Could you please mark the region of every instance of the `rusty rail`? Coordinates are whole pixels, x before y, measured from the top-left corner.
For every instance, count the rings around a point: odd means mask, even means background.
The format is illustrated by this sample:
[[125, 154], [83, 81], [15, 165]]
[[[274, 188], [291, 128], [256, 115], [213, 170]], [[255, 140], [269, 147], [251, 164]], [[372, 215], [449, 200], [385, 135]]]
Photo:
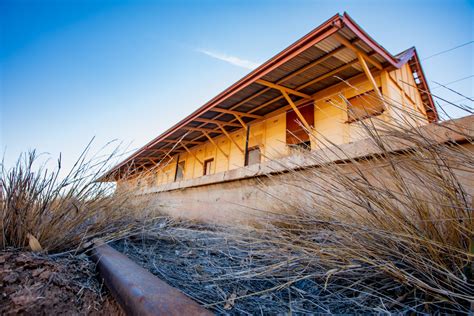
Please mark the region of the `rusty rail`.
[[96, 244], [91, 253], [92, 258], [96, 262], [98, 270], [106, 285], [127, 315], [211, 315], [213, 314], [204, 308], [175, 288], [169, 285], [132, 261], [127, 257], [106, 244]]

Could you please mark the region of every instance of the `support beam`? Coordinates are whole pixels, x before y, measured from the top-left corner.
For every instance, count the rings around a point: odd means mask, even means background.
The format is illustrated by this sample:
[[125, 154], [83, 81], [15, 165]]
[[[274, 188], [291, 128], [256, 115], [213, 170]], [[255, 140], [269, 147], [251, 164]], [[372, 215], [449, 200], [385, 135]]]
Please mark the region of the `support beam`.
[[234, 115], [239, 122], [245, 130], [246, 128], [247, 130], [247, 124], [245, 124], [245, 123], [239, 115]]
[[201, 118], [197, 118], [193, 120], [195, 121], [210, 124], [221, 125], [219, 124], [230, 126], [236, 127], [240, 127], [240, 124], [235, 123], [231, 122], [222, 121], [218, 120], [205, 119]]
[[244, 151], [238, 144], [230, 135], [225, 129], [222, 125], [219, 125], [220, 128], [225, 135], [244, 155]]
[[204, 132], [213, 133], [222, 133], [221, 131], [217, 130], [204, 128], [192, 127], [185, 127], [183, 128], [188, 130], [195, 131]]
[[214, 146], [216, 146], [219, 151], [227, 158], [228, 158], [228, 154], [224, 152], [222, 148], [210, 137], [208, 133], [204, 132], [203, 133], [209, 140]]
[[200, 166], [203, 166], [203, 162], [190, 150], [182, 143], [180, 143], [180, 144], [189, 154], [193, 156], [196, 161], [202, 165]]
[[370, 63], [380, 70], [384, 69], [383, 68], [381, 64], [373, 58], [369, 56], [364, 52], [360, 49], [355, 46], [348, 40], [343, 36], [337, 33], [334, 34], [334, 35], [338, 41], [342, 43], [343, 45], [347, 47], [353, 51], [357, 54], [362, 54], [363, 58], [370, 62]]
[[298, 96], [305, 98], [310, 98], [310, 96], [308, 95], [293, 89], [282, 86], [281, 85], [266, 81], [262, 79], [257, 79], [256, 82], [257, 83], [277, 90]]
[[313, 131], [312, 130], [311, 126], [308, 124], [306, 120], [301, 113], [289, 96], [285, 91], [281, 91], [283, 95], [292, 108], [295, 112], [300, 120], [308, 131], [309, 132]]
[[262, 116], [249, 113], [240, 112], [231, 110], [224, 109], [218, 108], [212, 108], [210, 111], [222, 113], [236, 115], [243, 117], [248, 117], [258, 119], [262, 118]]
[[143, 156], [145, 157], [140, 157], [140, 159], [149, 160], [151, 160], [159, 158], [160, 157], [148, 156]]
[[[193, 145], [197, 145], [202, 144], [202, 142], [192, 141], [188, 141], [182, 140], [179, 142], [183, 143]], [[176, 143], [180, 141], [178, 140], [180, 139], [174, 140], [170, 140], [164, 139], [166, 140], [162, 140], [162, 142], [171, 143]]]
[[[159, 165], [159, 162], [155, 161], [154, 159], [148, 158], [149, 161], [153, 164], [154, 164], [155, 167]], [[157, 158], [155, 157], [154, 157], [155, 159]]]
[[361, 53], [357, 53], [357, 56], [363, 70], [374, 89], [375, 92], [379, 98], [383, 99], [382, 93], [381, 93], [371, 72], [364, 58]]
[[182, 152], [182, 150], [178, 150], [175, 148], [176, 149], [170, 148], [159, 148], [161, 149], [157, 149], [151, 150], [150, 154], [159, 153], [174, 151], [177, 152]]

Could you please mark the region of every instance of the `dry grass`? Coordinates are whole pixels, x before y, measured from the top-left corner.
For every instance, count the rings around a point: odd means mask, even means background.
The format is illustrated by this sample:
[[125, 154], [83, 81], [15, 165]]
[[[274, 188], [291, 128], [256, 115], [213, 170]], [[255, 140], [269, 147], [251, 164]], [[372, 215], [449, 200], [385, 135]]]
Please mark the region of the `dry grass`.
[[[468, 313], [474, 298], [472, 265], [474, 257], [472, 250], [474, 224], [472, 210], [472, 187], [465, 186], [474, 176], [474, 159], [467, 147], [472, 145], [472, 127], [462, 129], [453, 124], [440, 126], [441, 132], [456, 132], [466, 136], [466, 144], [448, 143], [440, 144], [419, 125], [419, 117], [392, 100], [384, 100], [388, 108], [398, 109], [398, 123], [387, 122], [379, 117], [356, 123], [370, 145], [371, 153], [355, 158], [341, 146], [332, 143], [321, 135], [311, 135], [324, 149], [305, 153], [305, 159], [318, 167], [262, 178], [260, 189], [272, 194], [267, 185], [274, 183], [286, 185], [288, 191], [300, 193], [295, 195], [273, 195], [277, 207], [270, 212], [262, 209], [254, 228], [236, 228], [165, 221], [156, 227], [136, 219], [135, 210], [147, 209], [146, 204], [130, 205], [132, 191], [113, 195], [110, 186], [92, 181], [109, 165], [86, 161], [84, 154], [65, 180], [58, 180], [58, 172], [32, 168], [36, 158], [35, 152], [21, 158], [13, 169], [7, 170], [2, 163], [0, 179], [1, 246], [28, 248], [31, 243], [28, 233], [37, 239], [44, 250], [51, 252], [77, 251], [95, 237], [111, 240], [135, 234], [137, 230], [148, 231], [142, 240], [122, 241], [118, 246], [168, 282], [183, 290], [191, 297], [220, 313], [250, 314], [261, 313], [354, 313], [421, 312]], [[464, 107], [471, 115], [473, 109]]]
[[[472, 250], [474, 224], [472, 204], [472, 188], [464, 185], [474, 178], [474, 159], [467, 147], [472, 146], [472, 127], [462, 128], [452, 124], [440, 126], [439, 133], [458, 133], [466, 137], [464, 145], [453, 142], [440, 144], [419, 125], [419, 116], [390, 100], [384, 100], [387, 106], [398, 110], [400, 117], [397, 123], [385, 121], [379, 117], [357, 123], [373, 152], [356, 158], [346, 152], [345, 147], [334, 144], [320, 135], [311, 135], [323, 146], [323, 150], [304, 153], [306, 159], [319, 166], [283, 176], [275, 175], [262, 179], [260, 189], [272, 194], [277, 207], [270, 212], [262, 210], [254, 228], [244, 229], [211, 226], [171, 226], [140, 242], [128, 242], [119, 246], [147, 267], [197, 300], [221, 313], [328, 313], [412, 313], [468, 313], [474, 300], [472, 263], [474, 258]], [[284, 184], [293, 195], [277, 195], [267, 186], [274, 183]]]
[[65, 176], [61, 176], [61, 159], [54, 170], [46, 169], [46, 164], [39, 161], [39, 156], [33, 151], [22, 155], [10, 170], [1, 162], [0, 167], [0, 248], [12, 247], [37, 250], [41, 249], [49, 253], [68, 252], [77, 252], [89, 245], [91, 240], [95, 238], [101, 238], [105, 240], [111, 240], [125, 236], [142, 227], [142, 223], [138, 219], [134, 208], [128, 203], [133, 192], [123, 192], [114, 195], [114, 187], [109, 184], [93, 181], [108, 168], [117, 151], [107, 156], [91, 155], [88, 145], [71, 170]]

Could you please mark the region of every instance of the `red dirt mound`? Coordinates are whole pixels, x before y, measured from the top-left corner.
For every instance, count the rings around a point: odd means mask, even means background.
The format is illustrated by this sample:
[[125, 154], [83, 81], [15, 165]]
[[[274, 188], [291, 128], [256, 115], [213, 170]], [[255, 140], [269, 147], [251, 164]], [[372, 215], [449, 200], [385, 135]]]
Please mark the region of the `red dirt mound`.
[[103, 290], [95, 275], [94, 265], [85, 255], [54, 258], [50, 256], [28, 252], [11, 251], [0, 251], [0, 315], [16, 315], [20, 314], [39, 315], [124, 315], [113, 299]]

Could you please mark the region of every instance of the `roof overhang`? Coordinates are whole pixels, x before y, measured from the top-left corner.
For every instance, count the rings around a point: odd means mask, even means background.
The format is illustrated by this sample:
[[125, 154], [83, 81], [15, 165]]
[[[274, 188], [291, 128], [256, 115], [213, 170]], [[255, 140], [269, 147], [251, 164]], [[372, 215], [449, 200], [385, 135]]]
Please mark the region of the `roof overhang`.
[[399, 68], [408, 62], [419, 79], [418, 87], [422, 93], [425, 107], [431, 121], [437, 121], [437, 113], [415, 49], [409, 49], [396, 56], [391, 55], [388, 51], [376, 42], [351, 19], [345, 12], [343, 15], [337, 14], [241, 79], [202, 106], [182, 120], [151, 141], [102, 176], [98, 181], [114, 181], [126, 174], [148, 170], [164, 157], [185, 151], [218, 135], [232, 132], [243, 127], [252, 121], [257, 120], [292, 103], [297, 106], [305, 104], [316, 93], [344, 80], [349, 79], [364, 73], [364, 69], [359, 62], [361, 57], [369, 68], [375, 70]]

